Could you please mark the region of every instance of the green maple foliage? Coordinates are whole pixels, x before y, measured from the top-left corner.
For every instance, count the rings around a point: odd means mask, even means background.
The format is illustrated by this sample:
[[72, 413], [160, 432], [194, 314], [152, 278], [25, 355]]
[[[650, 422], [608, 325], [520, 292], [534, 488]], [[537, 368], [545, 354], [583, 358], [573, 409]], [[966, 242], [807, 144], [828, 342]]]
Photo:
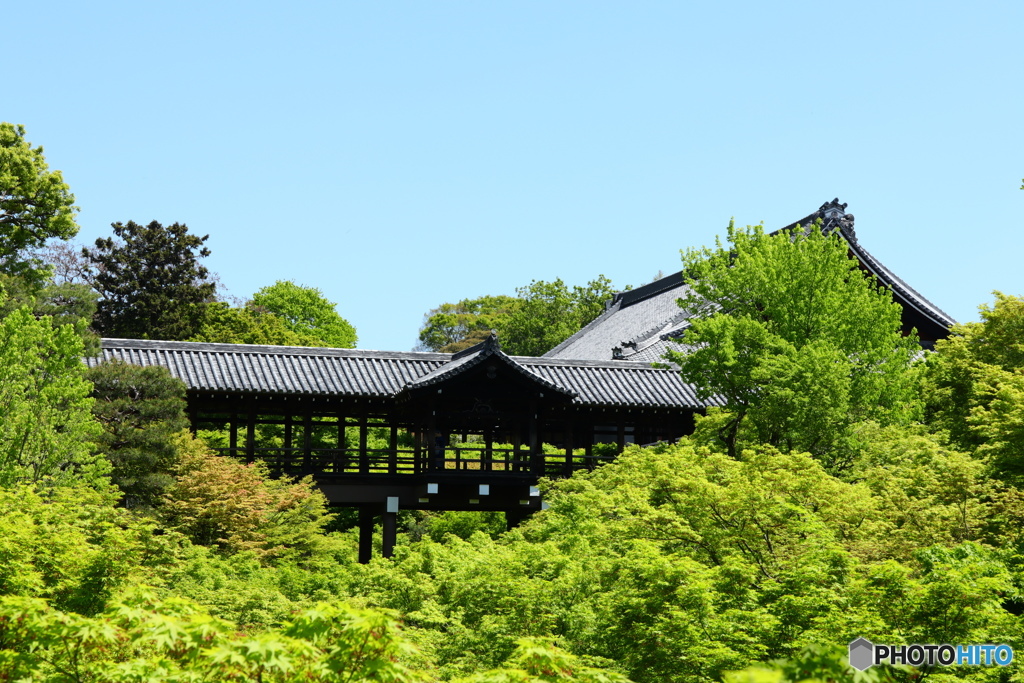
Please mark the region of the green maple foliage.
[[981, 306], [981, 322], [955, 326], [953, 336], [936, 344], [936, 352], [930, 355], [922, 386], [927, 408], [927, 419], [932, 428], [946, 432], [954, 443], [986, 459], [1000, 476], [1019, 485], [1024, 481], [1024, 382], [1024, 298], [995, 292], [995, 304]]
[[679, 350], [670, 351], [666, 357], [679, 366], [683, 379], [694, 384], [703, 399], [720, 398], [726, 407], [712, 416], [718, 437], [731, 454], [737, 454], [744, 443], [768, 443], [787, 450], [805, 450], [819, 456], [835, 471], [849, 467], [855, 447], [852, 429], [856, 423], [905, 424], [918, 413], [911, 364], [919, 348], [914, 338], [901, 335], [900, 306], [860, 268], [839, 234], [824, 235], [818, 226], [788, 234], [766, 235], [760, 226], [739, 229], [730, 224], [727, 244], [683, 253], [684, 277], [690, 292], [679, 304], [694, 313]]
[[22, 597], [0, 597], [0, 672], [14, 680], [53, 683], [68, 681], [102, 681], [110, 683], [215, 683], [232, 681], [342, 683], [371, 680], [380, 683], [414, 683], [428, 679], [405, 664], [411, 649], [391, 614], [375, 610], [361, 610], [342, 604], [319, 604], [302, 611], [280, 628], [256, 633], [242, 633], [235, 624], [215, 617], [189, 600], [171, 598], [162, 600], [144, 588], [125, 593], [98, 617], [88, 617], [52, 608], [42, 600]]
[[85, 378], [81, 359], [84, 349], [82, 340], [70, 324], [54, 328], [48, 317], [37, 318], [24, 306], [0, 320], [0, 486], [49, 478], [59, 482], [87, 481], [101, 486], [110, 467], [102, 456], [94, 453], [92, 438], [99, 429], [90, 411], [93, 400], [89, 397], [91, 386]]

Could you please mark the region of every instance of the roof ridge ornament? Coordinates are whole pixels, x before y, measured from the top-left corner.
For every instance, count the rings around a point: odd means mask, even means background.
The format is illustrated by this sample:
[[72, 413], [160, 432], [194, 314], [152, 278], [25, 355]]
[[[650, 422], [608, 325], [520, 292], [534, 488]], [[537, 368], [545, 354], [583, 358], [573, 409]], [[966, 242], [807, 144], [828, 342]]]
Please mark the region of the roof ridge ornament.
[[840, 203], [837, 197], [830, 202], [823, 203], [818, 211], [822, 220], [822, 233], [829, 234], [838, 229], [844, 237], [853, 242], [857, 241], [854, 225], [854, 214], [846, 213], [847, 203]]
[[456, 360], [470, 355], [481, 354], [488, 356], [502, 351], [496, 330], [491, 329], [489, 336], [482, 341], [455, 353], [451, 356], [451, 360]]

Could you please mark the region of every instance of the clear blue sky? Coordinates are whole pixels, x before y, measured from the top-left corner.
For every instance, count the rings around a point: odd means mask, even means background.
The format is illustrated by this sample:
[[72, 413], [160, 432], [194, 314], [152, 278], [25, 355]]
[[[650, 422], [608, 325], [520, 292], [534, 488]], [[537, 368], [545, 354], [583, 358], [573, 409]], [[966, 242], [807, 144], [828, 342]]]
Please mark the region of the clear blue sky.
[[579, 284], [605, 273], [619, 288], [678, 270], [678, 249], [712, 243], [730, 219], [780, 228], [836, 196], [850, 205], [862, 244], [927, 297], [959, 320], [972, 320], [993, 289], [1023, 295], [1024, 99], [1024, 2], [432, 2], [96, 2], [9, 2], [2, 15], [5, 89], [0, 99], [0, 120], [23, 124], [76, 194], [83, 243], [108, 235], [111, 221], [186, 222], [196, 234], [210, 234], [207, 264], [238, 298], [283, 278], [320, 288], [358, 329], [361, 348], [410, 349], [425, 312], [443, 302], [488, 294], [507, 294], [537, 278]]

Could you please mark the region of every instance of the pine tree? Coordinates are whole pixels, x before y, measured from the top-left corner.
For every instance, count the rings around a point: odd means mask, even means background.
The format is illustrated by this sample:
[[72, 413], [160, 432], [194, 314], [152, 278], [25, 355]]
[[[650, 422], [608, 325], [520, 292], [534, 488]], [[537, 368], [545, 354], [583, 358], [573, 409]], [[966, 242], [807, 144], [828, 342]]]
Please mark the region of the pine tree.
[[203, 323], [206, 306], [213, 299], [216, 288], [207, 269], [198, 260], [211, 254], [203, 245], [209, 236], [198, 237], [189, 233], [186, 225], [177, 223], [165, 227], [155, 220], [145, 227], [131, 221], [111, 224], [116, 238], [98, 238], [93, 249], [83, 248], [83, 253], [97, 269], [93, 284], [100, 295], [94, 326], [100, 334], [107, 337], [176, 340], [186, 340], [195, 335]]

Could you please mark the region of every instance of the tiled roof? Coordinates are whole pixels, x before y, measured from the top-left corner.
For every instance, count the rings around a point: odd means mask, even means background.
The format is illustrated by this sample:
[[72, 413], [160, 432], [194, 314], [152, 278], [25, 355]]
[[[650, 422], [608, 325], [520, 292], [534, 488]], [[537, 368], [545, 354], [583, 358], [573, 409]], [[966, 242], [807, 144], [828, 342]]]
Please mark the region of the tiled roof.
[[[689, 313], [679, 308], [676, 300], [689, 294], [689, 287], [683, 283], [682, 272], [678, 272], [633, 290], [617, 293], [603, 313], [578, 332], [545, 354], [547, 358], [623, 359], [650, 362], [661, 361], [666, 348], [679, 348], [673, 345], [686, 329]], [[845, 213], [846, 205], [834, 200], [824, 204], [815, 212], [777, 231], [793, 230], [798, 225], [807, 228], [821, 218], [824, 232], [838, 231], [849, 244], [859, 260], [880, 282], [891, 289], [901, 304], [919, 312], [939, 329], [948, 329], [956, 321], [925, 298], [873, 257], [859, 244], [854, 228], [854, 216]]]
[[688, 287], [682, 283], [682, 273], [678, 272], [636, 289], [618, 293], [605, 311], [578, 332], [545, 354], [549, 358], [613, 359], [612, 349], [637, 338], [641, 333], [658, 331], [675, 319], [683, 320], [687, 316], [676, 303], [677, 299], [688, 294]]
[[103, 339], [100, 358], [86, 358], [87, 365], [95, 365], [99, 360], [116, 359], [141, 366], [158, 365], [166, 367], [192, 390], [273, 394], [350, 395], [377, 397], [392, 396], [409, 383], [448, 362], [451, 355], [435, 353], [405, 353], [313, 348], [113, 339]]
[[100, 357], [85, 359], [90, 366], [110, 358], [145, 366], [156, 365], [167, 367], [173, 375], [183, 380], [189, 390], [274, 395], [355, 396], [390, 398], [407, 389], [442, 381], [487, 357], [499, 355], [506, 362], [544, 386], [573, 397], [572, 403], [579, 405], [684, 408], [701, 408], [717, 401], [702, 402], [693, 387], [683, 382], [674, 371], [653, 368], [647, 363], [607, 361], [584, 361], [507, 356], [498, 349], [487, 349], [487, 342], [457, 354], [400, 352], [113, 339], [103, 339]]
[[632, 361], [572, 361], [543, 358], [513, 357], [519, 362], [552, 382], [573, 390], [577, 395], [574, 403], [586, 405], [677, 407], [704, 407], [723, 404], [720, 399], [701, 400], [693, 386], [682, 381], [676, 371], [653, 368], [649, 363]]
[[480, 343], [454, 354], [448, 363], [409, 383], [406, 389], [414, 389], [440, 383], [470, 369], [491, 358], [503, 364], [549, 390], [569, 396], [576, 396], [575, 392], [550, 381], [534, 372], [501, 351], [496, 337], [493, 333], [486, 339]]

